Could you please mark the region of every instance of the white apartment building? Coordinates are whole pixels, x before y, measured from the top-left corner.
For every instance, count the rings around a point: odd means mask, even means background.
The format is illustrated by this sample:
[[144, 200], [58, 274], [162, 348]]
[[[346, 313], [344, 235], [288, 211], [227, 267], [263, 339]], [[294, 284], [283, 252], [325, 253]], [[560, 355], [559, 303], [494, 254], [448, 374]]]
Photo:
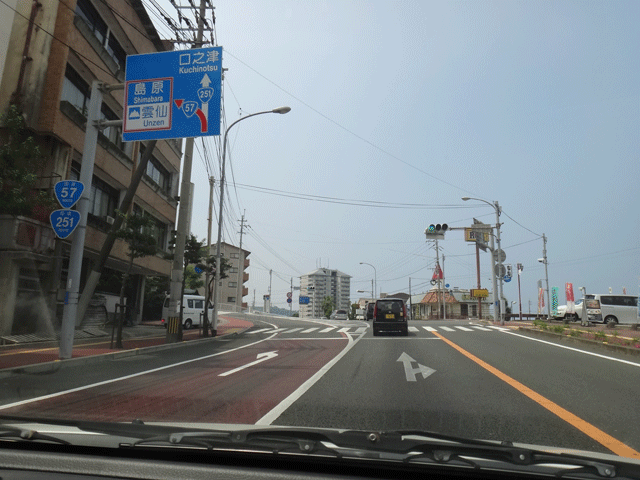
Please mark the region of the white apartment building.
[[350, 276], [340, 271], [321, 268], [301, 276], [300, 285], [300, 295], [309, 297], [311, 302], [307, 305], [300, 305], [300, 318], [320, 318], [323, 316], [322, 307], [322, 301], [326, 296], [332, 297], [335, 309], [343, 309], [349, 311], [350, 307]]
[[[251, 252], [226, 243], [221, 241], [221, 251], [222, 257], [227, 258], [231, 266], [227, 273], [228, 277], [220, 280], [218, 292], [218, 296], [220, 308], [235, 311], [241, 311], [249, 306], [243, 301], [243, 297], [248, 296], [248, 288], [244, 286], [249, 279], [249, 273], [245, 272], [250, 264], [249, 256]], [[216, 244], [210, 245], [210, 255], [216, 256]], [[204, 273], [202, 277], [204, 280]]]

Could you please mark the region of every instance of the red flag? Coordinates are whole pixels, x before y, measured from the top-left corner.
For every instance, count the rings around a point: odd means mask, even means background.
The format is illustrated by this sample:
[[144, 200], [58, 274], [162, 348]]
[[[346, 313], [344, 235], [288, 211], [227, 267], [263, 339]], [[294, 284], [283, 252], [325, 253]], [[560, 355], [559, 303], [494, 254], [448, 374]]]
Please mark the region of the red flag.
[[573, 302], [575, 301], [573, 287], [572, 283], [566, 283], [565, 288], [565, 290], [567, 302]]
[[440, 264], [436, 264], [432, 278], [434, 280], [439, 279], [443, 279], [443, 272], [439, 265]]

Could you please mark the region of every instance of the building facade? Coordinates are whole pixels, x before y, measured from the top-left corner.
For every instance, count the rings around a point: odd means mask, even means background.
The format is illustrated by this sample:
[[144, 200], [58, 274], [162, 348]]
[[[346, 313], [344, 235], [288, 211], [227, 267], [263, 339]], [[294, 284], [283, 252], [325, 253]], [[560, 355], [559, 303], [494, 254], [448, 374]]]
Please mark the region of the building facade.
[[349, 312], [351, 307], [350, 298], [350, 276], [337, 270], [333, 270], [321, 268], [301, 276], [300, 285], [300, 296], [309, 296], [310, 300], [309, 305], [300, 305], [300, 318], [320, 318], [324, 316], [322, 305], [323, 299], [328, 296], [333, 300], [334, 309], [343, 309]]
[[[251, 252], [221, 241], [221, 253], [222, 257], [227, 259], [230, 264], [230, 269], [226, 272], [228, 277], [220, 280], [218, 291], [218, 305], [221, 310], [241, 311], [248, 308], [248, 304], [242, 300], [248, 293], [248, 289], [245, 285], [249, 279], [249, 274], [246, 270], [250, 264], [249, 256]], [[215, 256], [217, 245], [210, 245], [210, 255]]]
[[[418, 320], [447, 319], [457, 319], [478, 318], [479, 314], [479, 307], [478, 298], [471, 297], [471, 292], [467, 290], [455, 288], [452, 290], [434, 287], [427, 293], [411, 296], [412, 308], [412, 318]], [[491, 303], [490, 298], [482, 298], [480, 304], [482, 318], [490, 318], [490, 307]]]
[[[43, 167], [37, 173], [37, 189], [51, 193], [53, 185], [59, 180], [78, 179], [82, 168], [86, 118], [92, 82], [97, 81], [110, 85], [123, 83], [127, 55], [165, 51], [168, 45], [161, 40], [140, 0], [80, 0], [69, 2], [55, 0], [13, 1], [8, 2], [13, 10], [4, 9], [0, 24], [3, 34], [0, 43], [0, 113], [6, 113], [10, 105], [17, 106], [43, 156]], [[32, 217], [1, 215], [3, 235], [0, 239], [0, 289], [4, 300], [0, 309], [0, 335], [28, 333], [59, 327], [66, 286], [69, 252], [73, 234], [65, 240], [57, 239], [49, 226], [48, 211]], [[175, 227], [181, 151], [181, 140], [157, 141], [143, 179], [136, 191], [132, 211], [151, 217], [160, 254], [135, 260], [132, 268], [133, 282], [127, 291], [128, 303], [138, 304], [137, 312], [129, 312], [130, 320], [140, 320], [145, 276], [169, 276], [171, 263], [164, 258], [171, 232]], [[97, 143], [92, 184], [84, 186], [90, 197], [80, 289], [84, 284], [87, 273], [96, 259], [141, 156], [147, 147], [145, 142], [122, 142], [121, 127], [111, 126], [100, 133]], [[127, 269], [127, 244], [117, 239], [101, 276], [118, 276]], [[105, 120], [122, 120], [123, 90], [104, 94], [101, 113]], [[0, 128], [0, 140], [8, 141], [3, 124]]]

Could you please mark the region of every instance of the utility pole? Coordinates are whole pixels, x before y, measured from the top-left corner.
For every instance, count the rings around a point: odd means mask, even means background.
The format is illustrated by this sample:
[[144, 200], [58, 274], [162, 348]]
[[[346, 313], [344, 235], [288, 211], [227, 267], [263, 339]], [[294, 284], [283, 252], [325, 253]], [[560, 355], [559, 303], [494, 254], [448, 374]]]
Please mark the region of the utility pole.
[[239, 307], [238, 313], [242, 311], [242, 296], [243, 282], [240, 282], [244, 272], [244, 257], [242, 249], [242, 244], [243, 230], [245, 223], [244, 216], [245, 218], [244, 211], [240, 223], [240, 239], [239, 244], [238, 267], [237, 288], [236, 303]]
[[[292, 297], [289, 297], [289, 300], [291, 300], [291, 302], [289, 302], [290, 308], [290, 312], [292, 315], [292, 306], [293, 302]], [[290, 292], [292, 296], [293, 290], [293, 280], [291, 276]]]
[[437, 281], [436, 285], [437, 285], [436, 297], [438, 301], [438, 319], [441, 319], [441, 312], [440, 293], [439, 291], [441, 287], [440, 280], [440, 271], [439, 254], [439, 250], [438, 239], [435, 239], [436, 261], [436, 269]]
[[[208, 313], [211, 293], [210, 290], [210, 273], [211, 268], [207, 265], [205, 276], [205, 306], [203, 324], [203, 337], [209, 337], [209, 326]], [[210, 188], [208, 218], [207, 243], [207, 258], [211, 258], [211, 244], [212, 222], [213, 193], [214, 187], [214, 180], [213, 175], [209, 177]]]
[[[442, 276], [441, 282], [441, 286], [445, 288], [444, 286], [446, 283], [444, 279], [444, 270], [445, 256], [443, 253], [442, 260], [441, 276]], [[444, 289], [443, 289], [442, 293], [443, 303], [443, 319], [446, 320], [446, 293]]]
[[409, 298], [410, 314], [410, 318], [413, 319], [412, 299], [411, 281], [411, 277], [409, 277], [409, 293], [410, 297]]
[[549, 289], [548, 272], [548, 268], [547, 253], [546, 246], [547, 240], [544, 232], [542, 236], [543, 240], [543, 261], [545, 268], [546, 294], [547, 292], [547, 319], [551, 319], [550, 312], [550, 306]]
[[[192, 201], [190, 194], [193, 150], [194, 146], [194, 137], [186, 139], [180, 195], [179, 213], [170, 286], [169, 319], [169, 328], [167, 328], [166, 339], [167, 343], [174, 343], [180, 341], [182, 336], [182, 327], [181, 308], [177, 307], [183, 303], [182, 288], [184, 270], [184, 255], [186, 236], [190, 234], [189, 213]], [[192, 48], [200, 48], [203, 42], [204, 20], [207, 0], [200, 0], [196, 40]], [[172, 327], [178, 322], [178, 334], [172, 333]]]

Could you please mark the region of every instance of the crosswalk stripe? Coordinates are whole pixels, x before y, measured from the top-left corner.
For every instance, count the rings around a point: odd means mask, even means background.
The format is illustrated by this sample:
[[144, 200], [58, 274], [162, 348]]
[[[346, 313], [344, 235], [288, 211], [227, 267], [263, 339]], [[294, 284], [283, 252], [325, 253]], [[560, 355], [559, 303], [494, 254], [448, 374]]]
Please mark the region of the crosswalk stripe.
[[300, 333], [310, 333], [316, 330], [318, 330], [319, 327], [312, 327], [314, 328], [310, 328], [306, 330], [301, 331]]
[[473, 326], [473, 328], [478, 330], [485, 331], [492, 331], [491, 329], [483, 327], [477, 326]]
[[281, 333], [293, 333], [299, 331], [303, 329], [302, 327], [297, 327], [299, 328], [294, 328], [287, 330]]
[[247, 332], [247, 334], [254, 334], [262, 332], [269, 330], [272, 330], [269, 328], [261, 328], [263, 329], [254, 330], [256, 331]]
[[337, 327], [329, 327], [319, 331], [318, 333], [326, 333], [331, 331], [335, 329]]
[[358, 328], [357, 328], [355, 332], [356, 334], [365, 332], [366, 331], [368, 327], [360, 327]]
[[456, 326], [457, 329], [464, 331], [473, 331], [472, 329], [461, 326]]
[[416, 327], [408, 327], [408, 330], [411, 332], [418, 332], [418, 328]]
[[350, 327], [345, 327], [341, 329], [336, 333], [344, 333], [342, 332], [346, 333], [348, 332]]
[[431, 332], [438, 331], [435, 328], [427, 326], [424, 326], [423, 328], [428, 331]]
[[451, 332], [453, 332], [456, 330], [454, 329], [449, 327], [443, 326], [439, 327], [443, 330]]

